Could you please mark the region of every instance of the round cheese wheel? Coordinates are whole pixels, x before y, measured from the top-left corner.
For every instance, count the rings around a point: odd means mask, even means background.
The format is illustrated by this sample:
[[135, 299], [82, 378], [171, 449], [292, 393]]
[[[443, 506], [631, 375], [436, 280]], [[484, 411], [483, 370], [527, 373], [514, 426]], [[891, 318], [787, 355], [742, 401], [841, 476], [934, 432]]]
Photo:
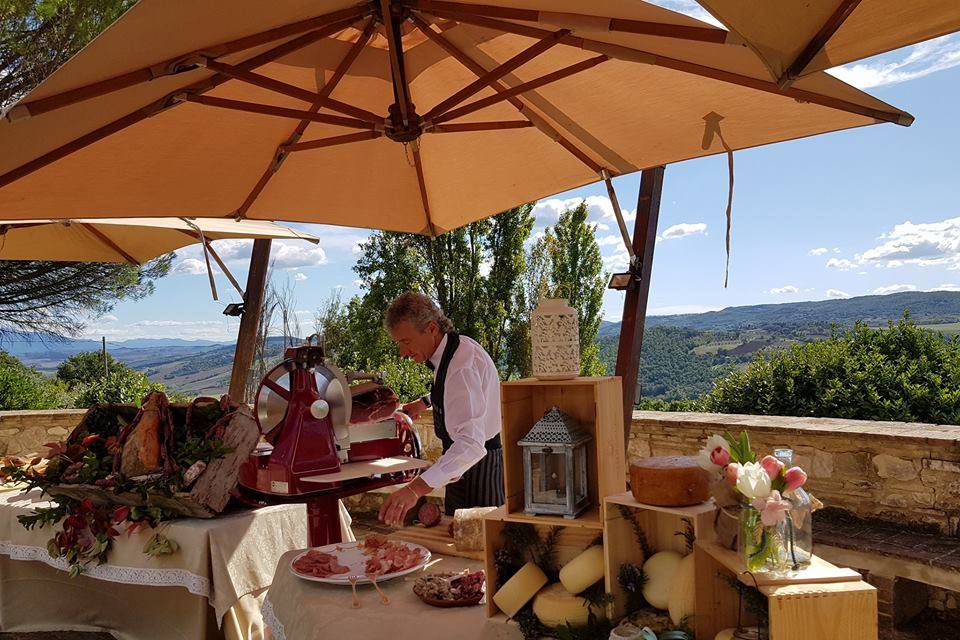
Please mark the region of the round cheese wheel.
[[569, 624], [574, 627], [583, 626], [587, 624], [591, 609], [596, 617], [603, 617], [603, 612], [599, 608], [591, 606], [585, 598], [570, 593], [559, 583], [554, 583], [541, 590], [534, 599], [533, 610], [539, 621], [546, 626], [553, 628]]
[[675, 625], [680, 625], [683, 619], [694, 614], [695, 604], [695, 576], [694, 557], [692, 553], [682, 559], [671, 583], [668, 601], [668, 609], [671, 620]]
[[589, 548], [574, 558], [563, 567], [559, 574], [559, 580], [567, 591], [575, 594], [580, 593], [600, 580], [604, 577], [604, 567], [603, 546], [596, 545]]
[[716, 635], [714, 640], [733, 640], [735, 631], [737, 631], [733, 628], [729, 628], [721, 631]]
[[529, 602], [548, 581], [546, 576], [536, 564], [528, 562], [499, 589], [495, 593], [493, 597], [494, 602], [507, 616], [512, 617], [525, 605]]
[[646, 577], [646, 581], [642, 590], [642, 595], [651, 606], [657, 609], [664, 610], [668, 608], [670, 590], [674, 576], [680, 565], [682, 557], [679, 553], [672, 551], [663, 551], [652, 555], [643, 565], [643, 570]]
[[635, 499], [640, 503], [661, 506], [688, 506], [702, 503], [710, 499], [710, 474], [699, 466], [696, 458], [684, 456], [670, 456], [644, 458], [633, 461], [630, 466], [631, 490]]

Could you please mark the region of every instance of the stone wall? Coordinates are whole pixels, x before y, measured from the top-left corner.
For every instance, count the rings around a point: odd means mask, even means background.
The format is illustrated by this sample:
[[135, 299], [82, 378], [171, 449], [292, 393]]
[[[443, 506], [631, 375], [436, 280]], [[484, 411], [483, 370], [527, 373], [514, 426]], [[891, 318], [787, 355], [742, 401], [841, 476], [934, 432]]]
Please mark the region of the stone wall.
[[28, 411], [0, 411], [0, 456], [15, 455], [26, 456], [45, 452], [43, 445], [49, 442], [62, 440], [81, 420], [86, 410], [65, 409], [64, 410]]
[[748, 431], [755, 450], [767, 452], [778, 446], [790, 446], [794, 451], [794, 462], [809, 472], [809, 489], [826, 505], [839, 507], [865, 517], [875, 516], [898, 521], [934, 525], [943, 533], [960, 536], [960, 426], [861, 421], [837, 419], [656, 412], [634, 412], [629, 451], [629, 457], [695, 454], [709, 435], [716, 433]]

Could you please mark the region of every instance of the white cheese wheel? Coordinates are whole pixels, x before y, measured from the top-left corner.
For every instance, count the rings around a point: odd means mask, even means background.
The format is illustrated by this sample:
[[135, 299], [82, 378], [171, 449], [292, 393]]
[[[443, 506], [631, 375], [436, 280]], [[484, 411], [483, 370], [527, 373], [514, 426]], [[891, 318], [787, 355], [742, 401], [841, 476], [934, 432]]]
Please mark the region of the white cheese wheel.
[[668, 608], [670, 589], [674, 575], [679, 567], [682, 557], [679, 553], [672, 551], [663, 551], [654, 554], [643, 564], [643, 571], [646, 577], [646, 582], [642, 590], [642, 595], [651, 606], [657, 609], [664, 610]]
[[530, 601], [547, 582], [547, 578], [541, 569], [534, 563], [528, 562], [494, 594], [493, 599], [498, 608], [510, 617], [514, 616], [526, 603]]
[[604, 566], [603, 547], [598, 545], [589, 548], [574, 558], [563, 567], [559, 574], [559, 580], [567, 591], [574, 594], [580, 593], [600, 580], [604, 577]]
[[[547, 627], [554, 628], [568, 624], [574, 627], [583, 626], [587, 624], [591, 606], [585, 598], [570, 593], [559, 583], [554, 583], [541, 590], [534, 599], [533, 610], [539, 621]], [[597, 617], [603, 617], [603, 611], [595, 606], [591, 608]]]
[[668, 601], [668, 609], [671, 620], [674, 624], [679, 625], [683, 619], [694, 614], [695, 606], [695, 580], [696, 582], [693, 553], [683, 557], [674, 576], [670, 589]]
[[716, 636], [714, 640], [733, 640], [736, 629], [731, 628], [720, 631]]

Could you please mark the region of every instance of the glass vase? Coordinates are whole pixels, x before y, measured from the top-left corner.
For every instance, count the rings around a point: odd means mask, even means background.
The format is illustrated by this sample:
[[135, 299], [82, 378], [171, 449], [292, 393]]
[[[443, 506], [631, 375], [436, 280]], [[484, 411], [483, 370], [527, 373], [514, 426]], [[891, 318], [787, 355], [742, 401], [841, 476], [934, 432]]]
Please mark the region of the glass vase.
[[748, 571], [782, 573], [790, 570], [784, 536], [785, 532], [785, 523], [772, 526], [766, 526], [762, 523], [760, 511], [749, 504], [743, 504], [740, 513], [740, 528], [738, 538], [738, 551]]
[[[812, 522], [813, 511], [812, 502], [808, 493], [801, 487], [792, 491], [784, 493], [784, 498], [790, 502], [792, 508], [787, 512], [785, 522], [780, 526], [789, 568], [794, 571], [802, 570], [810, 565], [813, 547]], [[788, 448], [779, 448], [774, 450], [774, 456], [784, 463], [786, 470], [793, 466], [793, 451]]]

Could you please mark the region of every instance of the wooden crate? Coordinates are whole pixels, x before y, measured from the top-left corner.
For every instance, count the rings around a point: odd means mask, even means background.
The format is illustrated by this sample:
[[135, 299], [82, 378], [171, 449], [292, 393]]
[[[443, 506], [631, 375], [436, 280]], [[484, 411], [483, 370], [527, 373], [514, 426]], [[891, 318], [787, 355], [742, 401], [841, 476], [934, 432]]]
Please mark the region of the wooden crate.
[[492, 599], [496, 591], [497, 573], [493, 555], [504, 545], [500, 534], [507, 522], [522, 522], [533, 525], [541, 536], [545, 536], [553, 525], [563, 526], [556, 548], [557, 565], [562, 566], [588, 548], [601, 535], [600, 522], [589, 522], [581, 520], [566, 520], [562, 518], [550, 518], [548, 523], [541, 519], [506, 513], [504, 506], [484, 516], [484, 556], [486, 579], [486, 602], [488, 617], [495, 617], [500, 613]]
[[[588, 446], [588, 490], [591, 507], [576, 520], [593, 520], [599, 529], [601, 499], [606, 496], [623, 492], [626, 488], [626, 463], [624, 447], [624, 425], [622, 403], [622, 385], [619, 377], [582, 377], [563, 381], [545, 381], [530, 379], [505, 382], [501, 384], [502, 416], [502, 437], [506, 502], [506, 514], [522, 516], [524, 504], [522, 448], [517, 444], [550, 407], [556, 406], [579, 421], [594, 436]], [[550, 516], [525, 516], [535, 522], [555, 522], [564, 526], [572, 521]]]
[[[685, 555], [689, 552], [685, 537], [677, 533], [686, 531], [687, 521], [692, 527], [697, 540], [713, 540], [713, 525], [716, 508], [712, 502], [689, 507], [663, 507], [638, 503], [629, 492], [605, 497], [603, 505], [604, 554], [605, 562], [605, 588], [614, 598], [609, 617], [615, 620], [625, 615], [626, 595], [618, 581], [620, 567], [626, 563], [642, 564], [646, 560], [638, 543], [631, 518], [635, 518], [645, 535], [648, 543], [653, 551], [676, 551]], [[626, 518], [622, 509], [627, 509], [632, 516]]]
[[756, 587], [768, 600], [770, 640], [878, 640], [877, 589], [862, 581], [855, 571], [838, 567], [814, 557], [810, 568], [795, 577], [772, 576], [761, 573], [748, 573], [736, 553], [704, 539], [695, 545], [696, 587], [696, 610], [694, 621], [697, 639], [711, 640], [721, 630], [737, 626], [739, 603], [737, 592], [728, 583], [729, 576], [734, 576], [746, 585]]

